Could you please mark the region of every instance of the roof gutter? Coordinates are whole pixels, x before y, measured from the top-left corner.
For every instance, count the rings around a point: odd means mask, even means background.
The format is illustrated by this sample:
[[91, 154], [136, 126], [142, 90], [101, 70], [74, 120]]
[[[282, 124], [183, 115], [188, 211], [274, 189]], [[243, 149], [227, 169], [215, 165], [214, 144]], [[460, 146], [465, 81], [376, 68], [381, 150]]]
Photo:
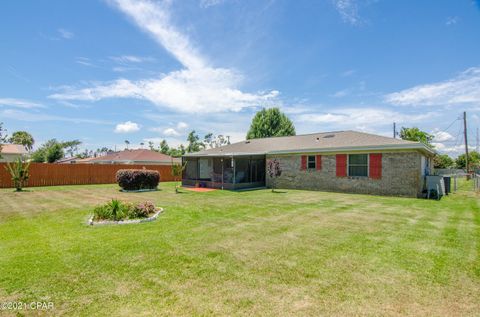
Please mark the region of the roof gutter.
[[322, 152], [325, 153], [346, 152], [351, 151], [373, 151], [396, 150], [418, 150], [428, 155], [432, 156], [436, 154], [436, 151], [422, 143], [418, 143], [406, 144], [399, 144], [376, 146], [353, 146], [347, 147], [325, 148], [312, 148], [308, 149], [286, 150], [271, 151], [267, 152], [245, 153], [236, 153], [232, 152], [228, 153], [217, 153], [207, 154], [209, 153], [201, 154], [191, 153], [183, 155], [183, 157], [221, 157], [244, 156], [262, 155], [273, 154], [286, 154], [309, 153], [309, 152], [314, 153]]
[[182, 156], [185, 157], [223, 157], [242, 156], [255, 156], [255, 155], [259, 156], [269, 154], [266, 152], [244, 153], [245, 152], [239, 153], [231, 152], [229, 153], [225, 152], [227, 153], [217, 153], [207, 154], [203, 154], [189, 153]]

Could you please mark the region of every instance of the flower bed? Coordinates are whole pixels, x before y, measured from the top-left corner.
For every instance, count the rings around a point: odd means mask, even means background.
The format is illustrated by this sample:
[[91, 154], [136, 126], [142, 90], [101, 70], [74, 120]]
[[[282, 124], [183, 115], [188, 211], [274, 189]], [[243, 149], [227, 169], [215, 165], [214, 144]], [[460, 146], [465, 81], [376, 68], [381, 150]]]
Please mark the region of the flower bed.
[[94, 207], [93, 215], [88, 222], [90, 225], [97, 224], [111, 224], [115, 223], [119, 224], [124, 223], [137, 223], [155, 220], [164, 209], [155, 207], [153, 203], [146, 201], [141, 203], [135, 204], [112, 199], [111, 201], [105, 204]]

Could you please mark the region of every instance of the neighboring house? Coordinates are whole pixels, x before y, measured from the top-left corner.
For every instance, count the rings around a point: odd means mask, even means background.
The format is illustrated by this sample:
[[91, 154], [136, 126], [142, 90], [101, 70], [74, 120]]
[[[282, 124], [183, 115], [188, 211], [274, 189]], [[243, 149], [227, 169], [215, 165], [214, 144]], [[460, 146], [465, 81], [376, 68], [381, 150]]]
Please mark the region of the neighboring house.
[[22, 157], [28, 154], [28, 153], [24, 146], [23, 145], [11, 144], [3, 144], [1, 148], [0, 156], [1, 154], [0, 162], [12, 162], [16, 160], [17, 158]]
[[93, 164], [133, 164], [156, 165], [171, 165], [172, 161], [176, 163], [180, 163], [182, 159], [178, 158], [172, 158], [172, 157], [155, 151], [144, 149], [138, 149], [134, 150], [127, 150], [106, 154], [106, 155], [94, 158], [90, 158], [86, 163]]
[[280, 164], [283, 174], [275, 181], [278, 188], [316, 190], [406, 196], [416, 197], [421, 195], [424, 188], [424, 179], [432, 170], [432, 158], [435, 152], [425, 144], [354, 131], [339, 131], [294, 136], [253, 139], [195, 153], [189, 153], [182, 158], [187, 163], [182, 180], [182, 185], [230, 189], [252, 188], [265, 186], [270, 187], [272, 181], [266, 173], [266, 161], [276, 159]]

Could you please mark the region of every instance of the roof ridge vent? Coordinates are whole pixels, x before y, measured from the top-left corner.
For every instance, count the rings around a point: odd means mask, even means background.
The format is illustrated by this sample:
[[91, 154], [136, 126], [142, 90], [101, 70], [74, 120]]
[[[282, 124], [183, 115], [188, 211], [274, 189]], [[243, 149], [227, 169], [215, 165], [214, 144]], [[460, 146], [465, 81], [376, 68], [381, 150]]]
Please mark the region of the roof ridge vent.
[[332, 138], [336, 136], [333, 134], [329, 134], [322, 137], [325, 138]]

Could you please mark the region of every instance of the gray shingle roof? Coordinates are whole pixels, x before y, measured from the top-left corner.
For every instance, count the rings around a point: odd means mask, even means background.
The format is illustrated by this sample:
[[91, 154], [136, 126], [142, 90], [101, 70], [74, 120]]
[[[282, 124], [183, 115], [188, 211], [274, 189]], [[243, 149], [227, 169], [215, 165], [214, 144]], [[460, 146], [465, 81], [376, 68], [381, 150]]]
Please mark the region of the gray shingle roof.
[[309, 152], [329, 152], [351, 150], [380, 150], [411, 149], [420, 150], [433, 155], [434, 151], [428, 148], [423, 144], [418, 142], [414, 142], [361, 132], [353, 131], [336, 131], [332, 132], [317, 133], [293, 136], [264, 138], [247, 140], [216, 148], [188, 154], [185, 156], [214, 156], [239, 155], [243, 154], [247, 155], [262, 154], [288, 153]]

